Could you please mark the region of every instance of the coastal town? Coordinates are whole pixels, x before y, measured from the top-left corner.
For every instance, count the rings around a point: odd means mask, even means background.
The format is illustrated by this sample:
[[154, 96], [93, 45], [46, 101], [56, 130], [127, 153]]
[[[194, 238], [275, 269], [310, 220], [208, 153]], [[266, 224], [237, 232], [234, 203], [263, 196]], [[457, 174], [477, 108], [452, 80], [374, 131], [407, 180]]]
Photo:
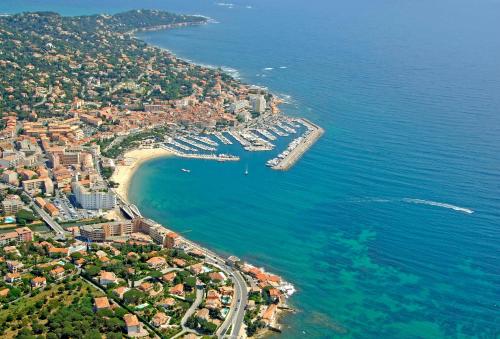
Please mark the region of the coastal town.
[[304, 118], [286, 116], [280, 112], [281, 99], [262, 88], [245, 84], [220, 70], [187, 63], [168, 52], [148, 45], [133, 36], [138, 31], [206, 24], [208, 18], [142, 10], [110, 15], [64, 17], [54, 13], [25, 13], [0, 17], [0, 305], [0, 334], [2, 338], [63, 337], [108, 338], [135, 337], [173, 338], [242, 338], [260, 335], [266, 331], [281, 332], [280, 317], [284, 312], [293, 312], [287, 301], [295, 291], [293, 285], [281, 278], [234, 256], [224, 257], [191, 241], [168, 227], [147, 218], [127, 199], [128, 185], [135, 170], [145, 161], [155, 157], [173, 156], [223, 162], [240, 160], [239, 152], [270, 152], [269, 160], [263, 164], [274, 170], [289, 170], [323, 134], [323, 128]]

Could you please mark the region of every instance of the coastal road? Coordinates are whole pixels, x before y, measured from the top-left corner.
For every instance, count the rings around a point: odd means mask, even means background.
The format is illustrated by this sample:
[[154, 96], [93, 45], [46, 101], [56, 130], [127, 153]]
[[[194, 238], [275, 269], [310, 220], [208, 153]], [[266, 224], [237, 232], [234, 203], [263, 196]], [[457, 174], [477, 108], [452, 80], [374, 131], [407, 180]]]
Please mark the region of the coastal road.
[[[206, 255], [205, 261], [208, 263], [213, 264], [221, 268], [221, 269], [233, 282], [235, 287], [235, 291], [232, 304], [229, 312], [225, 320], [216, 332], [217, 337], [222, 338], [239, 338], [239, 333], [243, 325], [243, 321], [248, 300], [248, 291], [246, 281], [238, 270], [227, 265], [226, 264], [224, 259], [213, 252], [187, 239], [183, 238], [184, 242], [194, 248], [197, 249]], [[230, 327], [232, 328], [231, 333], [234, 334], [227, 333]]]
[[[231, 277], [234, 283], [235, 289], [235, 293], [232, 306], [229, 313], [224, 322], [217, 333], [218, 336], [222, 338], [239, 338], [239, 334], [243, 325], [245, 310], [248, 300], [248, 294], [246, 282], [238, 270], [233, 270]], [[227, 332], [231, 326], [231, 332], [229, 333]]]

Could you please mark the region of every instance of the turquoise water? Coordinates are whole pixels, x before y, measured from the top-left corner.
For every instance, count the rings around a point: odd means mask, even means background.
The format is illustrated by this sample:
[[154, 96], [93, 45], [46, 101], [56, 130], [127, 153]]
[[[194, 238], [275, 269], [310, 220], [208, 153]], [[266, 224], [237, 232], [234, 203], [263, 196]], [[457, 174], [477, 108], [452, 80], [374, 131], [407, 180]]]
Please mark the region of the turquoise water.
[[[326, 134], [289, 172], [273, 172], [263, 165], [272, 154], [241, 153], [241, 163], [223, 163], [176, 159], [157, 159], [144, 164], [132, 180], [130, 197], [145, 214], [222, 253], [232, 253], [279, 274], [296, 285], [298, 291], [290, 301], [300, 312], [285, 319], [284, 337], [424, 338], [497, 338], [500, 332], [500, 211], [500, 77], [499, 2], [494, 0], [464, 1], [343, 1], [252, 0], [236, 2], [232, 9], [209, 1], [87, 1], [69, 5], [61, 1], [1, 2], [0, 12], [24, 9], [55, 9], [71, 14], [118, 11], [139, 6], [210, 15], [218, 24], [145, 34], [143, 39], [200, 63], [224, 66], [237, 70], [243, 80], [267, 86], [273, 91], [291, 96], [285, 112], [306, 117], [324, 126]], [[181, 167], [192, 169], [189, 175], [180, 171]], [[250, 174], [242, 175], [248, 164]]]

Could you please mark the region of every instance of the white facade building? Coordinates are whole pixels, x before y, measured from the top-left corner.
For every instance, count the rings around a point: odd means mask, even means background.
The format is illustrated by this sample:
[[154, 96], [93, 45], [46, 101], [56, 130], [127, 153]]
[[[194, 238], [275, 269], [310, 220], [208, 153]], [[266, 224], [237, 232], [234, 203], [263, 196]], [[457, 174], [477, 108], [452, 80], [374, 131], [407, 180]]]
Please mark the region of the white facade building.
[[250, 101], [252, 109], [254, 112], [261, 113], [265, 112], [266, 108], [266, 100], [264, 96], [265, 95], [253, 95], [250, 97]]
[[78, 203], [85, 209], [94, 210], [99, 210], [101, 209], [106, 210], [113, 209], [116, 205], [116, 197], [114, 193], [109, 191], [105, 192], [99, 191], [91, 191], [82, 186], [77, 180], [72, 183], [72, 190]]

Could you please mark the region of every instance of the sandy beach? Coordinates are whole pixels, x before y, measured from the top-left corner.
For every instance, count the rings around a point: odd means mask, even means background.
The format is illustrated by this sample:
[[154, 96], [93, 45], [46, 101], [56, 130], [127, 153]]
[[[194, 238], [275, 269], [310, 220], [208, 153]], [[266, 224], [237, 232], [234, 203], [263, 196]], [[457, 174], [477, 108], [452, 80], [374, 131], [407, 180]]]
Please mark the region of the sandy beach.
[[126, 201], [128, 201], [128, 190], [131, 178], [137, 169], [144, 162], [154, 158], [172, 156], [172, 153], [162, 148], [156, 148], [152, 149], [136, 149], [125, 153], [122, 164], [117, 165], [113, 174], [111, 180], [119, 184], [115, 191], [120, 197]]

